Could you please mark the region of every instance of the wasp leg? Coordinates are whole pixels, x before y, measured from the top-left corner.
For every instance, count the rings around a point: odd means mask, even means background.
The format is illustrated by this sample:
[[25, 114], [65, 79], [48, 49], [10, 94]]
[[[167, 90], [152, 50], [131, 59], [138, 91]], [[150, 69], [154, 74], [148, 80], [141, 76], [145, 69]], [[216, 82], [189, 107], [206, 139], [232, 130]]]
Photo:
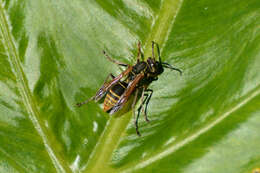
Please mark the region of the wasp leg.
[[141, 105], [138, 109], [137, 117], [135, 121], [136, 133], [139, 135], [137, 136], [141, 136], [141, 135], [138, 129], [138, 120], [140, 115], [141, 109]]
[[144, 114], [145, 119], [148, 123], [149, 121], [149, 120], [147, 116], [144, 111], [144, 105], [147, 100], [147, 99], [149, 95], [149, 94], [148, 95], [147, 93], [143, 95], [147, 98], [145, 98], [143, 103], [142, 106], [142, 111]]
[[133, 114], [135, 121], [136, 132], [138, 136], [142, 136], [141, 135], [138, 129], [138, 123], [139, 115], [139, 111], [137, 116], [135, 119], [135, 107], [137, 100], [137, 98], [139, 90], [137, 89], [135, 92], [134, 101], [133, 99], [132, 108]]
[[134, 119], [135, 117], [135, 106], [137, 101], [138, 91], [137, 89], [135, 92], [134, 99], [132, 104], [132, 108]]
[[[148, 95], [149, 94], [145, 93], [145, 88], [143, 88], [141, 98], [141, 104], [138, 109], [138, 113], [143, 112], [144, 112], [144, 104], [146, 101], [148, 97]], [[145, 119], [148, 123], [149, 121], [149, 119], [148, 121], [147, 116], [145, 116]], [[144, 98], [145, 96], [145, 100]]]
[[83, 102], [78, 103], [75, 105], [79, 107], [89, 102], [90, 101], [95, 99], [95, 96], [92, 96], [92, 97], [88, 99]]
[[141, 51], [141, 44], [139, 40], [138, 43], [138, 49], [137, 58], [137, 62], [140, 62], [140, 58], [142, 58], [142, 61], [144, 57], [143, 56], [143, 55]]
[[[90, 101], [95, 99], [97, 97], [95, 96], [97, 95], [93, 96], [90, 98], [82, 102], [76, 104], [76, 106], [80, 107], [81, 106], [89, 102]], [[103, 87], [108, 80], [110, 76], [113, 80], [115, 77], [111, 72], [106, 78], [104, 83], [103, 84], [101, 88]]]
[[127, 67], [128, 65], [119, 61], [112, 59], [103, 49], [103, 53], [107, 59], [113, 63], [114, 63], [121, 66]]
[[138, 121], [140, 114], [140, 110], [138, 108], [138, 112], [135, 122], [136, 132], [138, 136], [142, 136], [141, 135], [138, 129]]
[[[146, 101], [148, 94], [144, 94], [145, 97], [146, 95], [146, 97], [142, 103], [139, 107], [137, 111], [138, 112], [137, 115], [135, 122], [135, 126], [136, 132], [138, 135], [138, 136], [142, 136], [141, 135], [138, 129], [138, 120], [143, 106], [145, 101]], [[147, 118], [145, 119], [149, 121]]]
[[144, 100], [146, 101], [145, 104], [145, 109], [144, 113], [146, 121], [149, 122], [149, 120], [147, 114], [147, 108], [150, 100], [153, 94], [153, 90], [152, 89], [148, 89], [145, 91], [150, 92], [150, 95], [146, 97], [148, 98]]
[[[144, 95], [145, 99], [141, 102], [141, 104], [138, 109], [138, 114], [141, 114], [139, 113], [144, 112], [144, 104], [146, 101], [149, 95], [146, 93]], [[148, 122], [150, 121], [146, 118], [144, 119]], [[146, 116], [145, 115], [145, 117], [146, 117]]]

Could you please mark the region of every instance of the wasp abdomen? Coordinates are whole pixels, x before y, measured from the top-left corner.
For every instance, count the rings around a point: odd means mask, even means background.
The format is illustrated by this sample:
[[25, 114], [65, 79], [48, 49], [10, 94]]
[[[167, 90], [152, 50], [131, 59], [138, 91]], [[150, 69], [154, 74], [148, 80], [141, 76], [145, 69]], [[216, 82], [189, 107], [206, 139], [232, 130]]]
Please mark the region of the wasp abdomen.
[[106, 112], [109, 112], [115, 105], [119, 99], [120, 97], [124, 92], [127, 86], [127, 83], [123, 82], [119, 82], [113, 86], [108, 92], [105, 98], [104, 102], [104, 106], [103, 110]]

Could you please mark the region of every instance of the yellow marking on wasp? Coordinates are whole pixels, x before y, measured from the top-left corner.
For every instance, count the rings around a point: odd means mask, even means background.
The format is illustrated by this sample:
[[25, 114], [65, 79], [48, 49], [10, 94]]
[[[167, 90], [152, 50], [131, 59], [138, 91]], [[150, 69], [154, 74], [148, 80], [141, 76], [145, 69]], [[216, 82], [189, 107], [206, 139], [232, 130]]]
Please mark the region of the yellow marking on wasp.
[[107, 101], [110, 101], [112, 104], [117, 102], [117, 100], [116, 100], [109, 95], [106, 96], [108, 97]]
[[[119, 98], [121, 97], [119, 96], [114, 92], [111, 90], [110, 89], [111, 94], [116, 97]], [[107, 95], [111, 97], [109, 94]]]
[[108, 103], [105, 105], [104, 106], [105, 109], [109, 109], [113, 107], [115, 105], [113, 104]]
[[120, 82], [119, 83], [123, 88], [127, 88]]
[[108, 100], [104, 103], [104, 107], [109, 107], [107, 108], [112, 107], [113, 107], [114, 104], [111, 104], [110, 100]]
[[137, 74], [132, 71], [130, 72], [134, 75], [135, 75]]
[[107, 105], [114, 105], [116, 102], [112, 100], [108, 99], [106, 99], [104, 104]]

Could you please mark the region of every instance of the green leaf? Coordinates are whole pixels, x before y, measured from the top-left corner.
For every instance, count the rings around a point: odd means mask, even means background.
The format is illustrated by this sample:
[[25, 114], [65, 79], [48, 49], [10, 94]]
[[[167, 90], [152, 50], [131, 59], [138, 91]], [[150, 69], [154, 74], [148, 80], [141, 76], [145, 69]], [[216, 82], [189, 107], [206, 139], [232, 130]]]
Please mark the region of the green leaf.
[[[137, 0], [110, 1], [98, 0], [77, 1], [11, 0], [1, 0], [0, 7], [0, 136], [0, 172], [119, 172], [196, 172], [200, 173], [219, 172], [231, 173], [244, 172], [256, 172], [260, 167], [260, 20], [260, 0], [245, 1], [239, 0], [169, 0], [159, 1]], [[155, 91], [148, 108], [150, 123], [146, 123], [141, 115], [139, 125], [142, 136], [138, 137], [135, 132], [134, 119], [131, 112], [118, 117], [110, 116], [102, 111], [102, 104], [92, 102], [79, 108], [74, 105], [94, 95], [109, 73], [117, 75], [123, 70], [108, 62], [102, 54], [102, 50], [106, 50], [111, 57], [129, 64], [136, 63], [137, 43], [140, 39], [145, 58], [151, 56], [151, 41], [155, 41], [160, 45], [162, 59], [183, 71], [183, 76], [168, 69], [149, 87]]]

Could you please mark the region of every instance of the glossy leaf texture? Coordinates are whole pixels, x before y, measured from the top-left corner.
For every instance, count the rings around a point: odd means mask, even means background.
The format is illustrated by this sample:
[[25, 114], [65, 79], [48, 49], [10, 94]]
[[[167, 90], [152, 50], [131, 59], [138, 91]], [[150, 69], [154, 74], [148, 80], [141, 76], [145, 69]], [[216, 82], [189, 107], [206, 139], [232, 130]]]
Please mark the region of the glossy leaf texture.
[[[260, 0], [162, 0], [155, 1], [141, 0], [95, 0], [80, 0], [76, 1], [62, 0], [49, 1], [39, 0], [1, 0], [0, 9], [0, 166], [0, 172], [132, 172], [147, 172], [184, 173], [188, 172], [205, 173], [213, 172], [237, 173], [252, 172], [260, 168], [260, 6]], [[140, 119], [140, 130], [142, 137], [136, 136], [131, 111], [118, 117], [110, 116], [102, 111], [102, 103], [90, 103], [80, 108], [75, 107], [76, 103], [91, 97], [102, 84], [109, 73], [118, 74], [123, 70], [105, 59], [102, 50], [106, 50], [114, 59], [131, 64], [136, 63], [137, 43], [140, 39], [145, 57], [151, 56], [151, 40], [156, 41], [160, 46], [162, 60], [183, 70], [183, 76], [168, 69], [149, 87], [155, 91], [147, 111], [151, 123], [146, 123], [142, 115]]]

